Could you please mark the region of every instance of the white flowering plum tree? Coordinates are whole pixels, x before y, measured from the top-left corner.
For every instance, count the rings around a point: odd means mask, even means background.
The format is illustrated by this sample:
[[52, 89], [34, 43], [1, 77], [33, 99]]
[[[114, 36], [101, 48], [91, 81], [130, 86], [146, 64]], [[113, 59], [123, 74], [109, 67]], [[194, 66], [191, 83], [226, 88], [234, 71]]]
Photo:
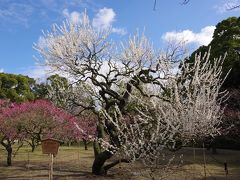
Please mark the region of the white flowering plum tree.
[[[183, 64], [180, 70], [176, 70], [176, 63], [184, 57], [183, 49], [181, 45], [177, 46], [171, 46], [165, 51], [156, 50], [144, 35], [141, 36], [137, 35], [130, 37], [128, 41], [117, 45], [110, 39], [111, 29], [94, 29], [87, 15], [85, 13], [80, 24], [73, 24], [66, 22], [61, 26], [54, 25], [51, 32], [45, 34], [45, 39], [47, 46], [43, 47], [35, 46], [35, 48], [40, 54], [44, 60], [45, 65], [49, 67], [53, 72], [69, 77], [70, 81], [75, 85], [71, 94], [71, 100], [73, 105], [81, 108], [81, 112], [85, 110], [89, 110], [98, 115], [97, 128], [97, 138], [94, 144], [95, 159], [92, 168], [92, 172], [97, 175], [101, 175], [107, 173], [108, 169], [120, 162], [129, 162], [139, 159], [152, 160], [150, 159], [156, 157], [156, 153], [165, 148], [174, 148], [176, 139], [184, 143], [199, 136], [205, 136], [218, 134], [221, 114], [219, 94], [221, 68], [222, 59], [216, 59], [214, 65], [210, 63], [208, 54], [202, 57], [197, 55], [193, 65]], [[124, 153], [123, 159], [109, 163], [105, 162], [118, 152]]]
[[[100, 139], [105, 148], [113, 153], [118, 152], [121, 157], [127, 157], [126, 159], [134, 161], [138, 159], [143, 160], [145, 164], [150, 163], [154, 163], [157, 157], [161, 154], [163, 149], [176, 150], [185, 144], [193, 141], [202, 140], [207, 137], [213, 137], [221, 133], [221, 118], [223, 114], [223, 110], [221, 106], [222, 101], [226, 100], [227, 92], [220, 92], [220, 88], [223, 81], [220, 79], [221, 71], [221, 65], [224, 58], [215, 59], [215, 63], [212, 65], [207, 53], [202, 58], [200, 54], [195, 57], [194, 64], [183, 63], [180, 72], [171, 77], [167, 81], [167, 91], [163, 92], [161, 88], [156, 88], [154, 98], [137, 99], [138, 97], [131, 96], [136, 99], [137, 105], [135, 114], [130, 116], [124, 116], [116, 105], [112, 115], [104, 111], [102, 111], [105, 118], [113, 124], [121, 146], [112, 144], [107, 141]], [[149, 88], [145, 88], [146, 93], [151, 94]], [[165, 98], [158, 98], [157, 95], [163, 97]]]

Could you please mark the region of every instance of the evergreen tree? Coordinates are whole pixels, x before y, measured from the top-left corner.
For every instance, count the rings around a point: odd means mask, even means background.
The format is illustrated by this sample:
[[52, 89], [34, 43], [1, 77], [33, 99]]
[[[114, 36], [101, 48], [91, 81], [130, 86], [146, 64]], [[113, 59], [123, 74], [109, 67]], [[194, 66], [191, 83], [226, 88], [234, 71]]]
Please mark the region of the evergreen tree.
[[20, 102], [28, 100], [33, 100], [34, 98], [34, 94], [32, 90], [35, 84], [35, 80], [27, 76], [22, 75], [8, 74], [4, 73], [0, 73], [0, 98], [3, 99], [9, 99], [13, 102]]
[[223, 86], [223, 87], [227, 88], [232, 87], [239, 87], [240, 85], [240, 17], [231, 17], [229, 18], [224, 20], [220, 22], [216, 25], [216, 28], [213, 35], [213, 39], [208, 46], [202, 46], [197, 49], [197, 50], [193, 52], [189, 59], [191, 63], [194, 59], [196, 53], [205, 53], [211, 46], [211, 51], [210, 60], [211, 58], [214, 62], [214, 58], [218, 58], [220, 56], [224, 56], [226, 52], [226, 58], [223, 65], [223, 72], [222, 76], [225, 77], [227, 73], [231, 70]]

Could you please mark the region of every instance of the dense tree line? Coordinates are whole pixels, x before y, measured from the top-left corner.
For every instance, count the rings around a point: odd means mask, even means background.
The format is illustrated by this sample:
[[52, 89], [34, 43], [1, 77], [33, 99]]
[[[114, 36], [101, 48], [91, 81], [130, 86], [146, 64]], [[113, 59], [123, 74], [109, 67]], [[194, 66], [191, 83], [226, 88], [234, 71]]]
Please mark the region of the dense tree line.
[[59, 92], [64, 88], [66, 89], [69, 85], [67, 79], [56, 74], [54, 75], [50, 75], [45, 82], [38, 82], [34, 79], [24, 75], [18, 74], [0, 73], [0, 99], [8, 99], [12, 102], [18, 102], [31, 101], [37, 99], [46, 99], [53, 100], [52, 98], [53, 94], [49, 94], [55, 92], [55, 95], [58, 101], [58, 105], [61, 106], [61, 102], [60, 101], [65, 98], [63, 98], [64, 96], [63, 92]]

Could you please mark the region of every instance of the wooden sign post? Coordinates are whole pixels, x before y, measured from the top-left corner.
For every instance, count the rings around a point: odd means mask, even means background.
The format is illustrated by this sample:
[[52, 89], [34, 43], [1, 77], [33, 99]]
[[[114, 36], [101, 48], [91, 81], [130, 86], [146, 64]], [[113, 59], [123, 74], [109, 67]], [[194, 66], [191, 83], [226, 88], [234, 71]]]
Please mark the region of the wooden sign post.
[[53, 160], [56, 155], [57, 155], [59, 146], [60, 146], [61, 141], [55, 139], [49, 138], [47, 139], [45, 139], [41, 141], [42, 149], [43, 154], [48, 154], [50, 155], [49, 166], [49, 180], [53, 180]]

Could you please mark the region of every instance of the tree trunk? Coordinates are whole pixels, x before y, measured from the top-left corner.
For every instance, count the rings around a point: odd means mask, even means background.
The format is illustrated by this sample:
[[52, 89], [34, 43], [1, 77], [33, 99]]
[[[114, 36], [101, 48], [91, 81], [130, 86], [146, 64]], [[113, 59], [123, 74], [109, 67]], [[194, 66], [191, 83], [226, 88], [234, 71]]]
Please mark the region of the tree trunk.
[[[108, 170], [109, 169], [115, 165], [117, 163], [112, 164], [112, 163], [105, 166], [104, 167], [105, 162], [113, 156], [113, 154], [108, 151], [102, 151], [101, 147], [99, 143], [100, 142], [95, 141], [93, 142], [94, 152], [95, 158], [92, 167], [92, 173], [96, 175], [106, 175]], [[104, 127], [102, 123], [99, 123], [97, 126], [97, 133], [98, 131], [97, 137], [99, 138], [103, 138], [105, 135], [104, 131]], [[114, 137], [113, 135], [112, 137]]]
[[36, 146], [35, 145], [34, 138], [32, 138], [31, 141], [32, 141], [30, 145], [31, 145], [31, 152], [34, 152]]
[[[101, 153], [102, 150], [100, 144], [96, 141], [94, 141], [93, 143], [94, 155], [95, 159], [97, 155]], [[97, 125], [97, 137], [99, 138], [103, 138], [105, 136], [104, 129], [103, 125], [100, 123]]]
[[34, 152], [35, 148], [35, 145], [32, 145], [31, 148], [31, 152]]
[[101, 149], [99, 143], [96, 141], [94, 141], [93, 143], [94, 155], [95, 159], [97, 155], [101, 153]]
[[[104, 169], [104, 164], [108, 159], [112, 157], [112, 154], [108, 151], [103, 151], [102, 153], [101, 147], [98, 141], [94, 141], [93, 143], [94, 153], [95, 158], [92, 167], [92, 173], [96, 175], [103, 175], [107, 174], [107, 170]], [[103, 138], [105, 134], [104, 133], [104, 129], [102, 124], [100, 122], [97, 127], [98, 136], [99, 138]]]
[[10, 166], [12, 165], [12, 149], [11, 145], [9, 145], [6, 147], [7, 153], [7, 165]]
[[85, 150], [88, 150], [87, 143], [88, 145], [87, 140], [83, 139], [83, 143], [84, 143]]
[[106, 175], [107, 173], [107, 169], [104, 168], [104, 164], [106, 161], [107, 160], [112, 157], [113, 154], [108, 151], [104, 151], [102, 152], [97, 155], [96, 156], [92, 166], [92, 173], [96, 175]]

